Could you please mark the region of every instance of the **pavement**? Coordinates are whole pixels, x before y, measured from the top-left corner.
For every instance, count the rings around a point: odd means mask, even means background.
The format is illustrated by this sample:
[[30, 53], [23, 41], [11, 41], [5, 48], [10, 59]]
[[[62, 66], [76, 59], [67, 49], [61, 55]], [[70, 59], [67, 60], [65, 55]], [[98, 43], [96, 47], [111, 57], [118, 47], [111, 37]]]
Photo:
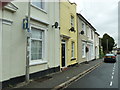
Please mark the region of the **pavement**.
[[32, 81], [26, 85], [23, 84], [22, 86], [20, 85], [18, 85], [14, 88], [48, 88], [57, 90], [61, 88], [63, 84], [64, 86], [67, 82], [68, 84], [70, 80], [75, 80], [75, 78], [78, 78], [78, 74], [80, 76], [82, 74], [87, 73], [90, 69], [91, 71], [91, 66], [92, 68], [94, 67], [98, 64], [102, 63], [104, 61], [101, 59], [97, 59], [99, 60], [90, 61], [88, 64], [84, 63], [78, 64], [74, 66], [69, 67], [64, 71], [59, 72], [52, 74], [50, 74], [42, 78], [38, 78], [38, 79]]

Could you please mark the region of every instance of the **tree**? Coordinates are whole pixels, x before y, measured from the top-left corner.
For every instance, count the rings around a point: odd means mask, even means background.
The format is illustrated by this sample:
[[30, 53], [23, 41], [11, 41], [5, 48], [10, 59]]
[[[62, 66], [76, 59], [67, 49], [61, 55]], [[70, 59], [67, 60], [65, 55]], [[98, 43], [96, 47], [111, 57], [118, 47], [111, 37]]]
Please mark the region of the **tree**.
[[103, 50], [104, 54], [105, 54], [112, 51], [114, 49], [112, 48], [116, 46], [115, 41], [112, 37], [105, 33], [103, 36], [102, 40], [101, 44], [102, 43]]

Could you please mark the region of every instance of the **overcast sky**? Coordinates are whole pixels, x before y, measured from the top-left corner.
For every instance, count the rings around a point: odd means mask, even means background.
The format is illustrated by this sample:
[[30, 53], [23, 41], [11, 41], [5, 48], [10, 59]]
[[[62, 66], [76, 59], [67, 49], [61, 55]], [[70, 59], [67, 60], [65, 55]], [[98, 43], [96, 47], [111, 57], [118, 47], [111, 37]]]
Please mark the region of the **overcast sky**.
[[118, 41], [118, 1], [120, 0], [69, 0], [72, 2], [76, 2], [77, 6], [77, 12], [82, 14], [97, 30], [97, 31], [101, 36], [102, 37], [104, 33], [108, 33], [111, 36], [116, 40], [117, 43]]

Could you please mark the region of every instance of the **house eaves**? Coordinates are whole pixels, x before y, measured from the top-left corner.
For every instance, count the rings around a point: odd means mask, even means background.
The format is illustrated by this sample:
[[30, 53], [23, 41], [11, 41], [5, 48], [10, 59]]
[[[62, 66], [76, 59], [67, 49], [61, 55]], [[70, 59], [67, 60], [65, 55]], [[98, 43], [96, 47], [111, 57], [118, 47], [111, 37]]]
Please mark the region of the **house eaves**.
[[3, 8], [9, 10], [12, 12], [16, 12], [18, 9], [18, 7], [14, 5], [14, 4], [10, 2], [11, 3], [9, 3]]
[[101, 35], [97, 33], [99, 32], [95, 32], [95, 35], [96, 33], [99, 37]]
[[97, 30], [91, 25], [92, 24], [88, 22], [87, 19], [84, 18], [81, 14], [77, 13], [77, 16], [83, 21], [87, 24], [95, 31]]

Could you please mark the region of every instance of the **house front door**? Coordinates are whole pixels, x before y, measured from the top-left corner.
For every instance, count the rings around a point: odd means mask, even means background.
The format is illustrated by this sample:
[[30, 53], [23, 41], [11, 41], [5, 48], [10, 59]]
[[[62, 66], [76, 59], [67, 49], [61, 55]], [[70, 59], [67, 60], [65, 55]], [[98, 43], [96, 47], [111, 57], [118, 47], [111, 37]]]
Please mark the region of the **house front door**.
[[63, 41], [61, 46], [62, 52], [61, 51], [62, 55], [61, 53], [62, 60], [62, 67], [65, 67], [66, 65], [66, 47], [65, 40], [64, 43]]

